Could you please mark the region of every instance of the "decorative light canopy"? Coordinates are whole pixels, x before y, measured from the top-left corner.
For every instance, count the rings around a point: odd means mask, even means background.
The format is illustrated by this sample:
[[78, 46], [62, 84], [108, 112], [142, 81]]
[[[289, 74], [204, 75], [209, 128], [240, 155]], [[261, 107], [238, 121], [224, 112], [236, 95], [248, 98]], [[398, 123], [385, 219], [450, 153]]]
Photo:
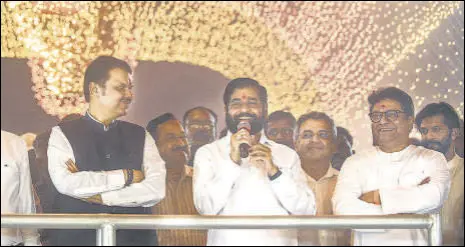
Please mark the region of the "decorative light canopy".
[[[99, 55], [111, 55], [125, 59], [136, 67], [136, 60], [183, 62], [212, 68], [229, 78], [248, 76], [256, 79], [267, 86], [270, 96], [270, 111], [285, 109], [292, 111], [296, 116], [311, 110], [323, 111], [331, 114], [339, 125], [351, 128], [354, 119], [365, 119], [368, 128], [366, 98], [373, 89], [383, 83], [390, 83], [413, 93], [417, 109], [429, 98], [446, 100], [449, 95], [462, 95], [461, 104], [457, 109], [463, 118], [463, 2], [226, 2], [1, 2], [2, 31], [1, 56], [29, 58], [37, 100], [48, 114], [61, 116], [74, 112], [81, 112], [86, 107], [82, 93], [83, 72], [88, 62]], [[449, 41], [430, 41], [431, 34], [451, 18], [456, 18], [459, 25], [440, 37]], [[448, 85], [446, 94], [439, 89], [435, 95], [419, 95], [416, 91], [420, 84], [436, 87], [446, 82], [453, 84]], [[443, 78], [437, 78], [435, 71], [442, 70]], [[418, 64], [428, 64], [424, 69]], [[430, 46], [438, 46], [431, 51]]]

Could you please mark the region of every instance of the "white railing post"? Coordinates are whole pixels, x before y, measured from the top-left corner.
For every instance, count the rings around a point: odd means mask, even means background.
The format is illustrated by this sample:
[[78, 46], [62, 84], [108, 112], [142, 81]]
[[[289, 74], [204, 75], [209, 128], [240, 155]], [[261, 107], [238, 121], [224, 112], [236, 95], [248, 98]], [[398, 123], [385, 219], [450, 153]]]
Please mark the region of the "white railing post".
[[432, 246], [441, 246], [442, 244], [442, 240], [441, 221], [440, 215], [439, 213], [437, 214], [432, 214], [430, 215], [432, 222], [431, 226], [428, 230], [429, 236], [429, 245]]
[[102, 228], [98, 228], [97, 230], [96, 228], [96, 246], [103, 246], [102, 240], [103, 234], [103, 230]]
[[116, 244], [116, 238], [115, 234], [116, 232], [115, 227], [113, 224], [105, 223], [97, 230], [97, 241], [100, 240], [100, 242], [97, 242], [97, 245], [100, 246], [115, 246]]

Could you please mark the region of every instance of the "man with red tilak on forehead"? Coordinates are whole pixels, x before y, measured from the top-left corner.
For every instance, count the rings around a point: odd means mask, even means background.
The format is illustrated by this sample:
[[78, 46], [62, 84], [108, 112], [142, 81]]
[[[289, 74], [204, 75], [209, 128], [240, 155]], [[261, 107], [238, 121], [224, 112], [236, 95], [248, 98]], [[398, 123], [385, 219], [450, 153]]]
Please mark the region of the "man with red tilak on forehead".
[[[333, 212], [340, 215], [381, 215], [406, 213], [423, 214], [438, 213], [446, 198], [450, 187], [450, 178], [446, 160], [441, 153], [410, 144], [409, 134], [413, 127], [414, 119], [414, 107], [411, 97], [406, 93], [394, 87], [390, 87], [374, 92], [368, 99], [370, 106], [370, 118], [372, 122], [372, 132], [376, 146], [353, 155], [346, 160], [340, 172], [333, 198]], [[406, 230], [402, 229], [382, 230], [371, 229], [369, 230], [355, 230], [353, 242], [354, 245], [428, 245], [426, 229], [416, 229]]]
[[[201, 147], [197, 152], [194, 161], [194, 203], [200, 214], [207, 215], [286, 215], [295, 214], [315, 215], [315, 201], [313, 193], [306, 183], [306, 179], [300, 164], [300, 160], [296, 152], [287, 146], [276, 143], [266, 138], [263, 129], [267, 112], [267, 94], [266, 89], [253, 79], [245, 78], [239, 78], [231, 81], [227, 86], [223, 98], [225, 107], [228, 132], [226, 136], [214, 142]], [[208, 232], [207, 245], [297, 245], [297, 231], [288, 229], [257, 229], [249, 230], [213, 229]]]

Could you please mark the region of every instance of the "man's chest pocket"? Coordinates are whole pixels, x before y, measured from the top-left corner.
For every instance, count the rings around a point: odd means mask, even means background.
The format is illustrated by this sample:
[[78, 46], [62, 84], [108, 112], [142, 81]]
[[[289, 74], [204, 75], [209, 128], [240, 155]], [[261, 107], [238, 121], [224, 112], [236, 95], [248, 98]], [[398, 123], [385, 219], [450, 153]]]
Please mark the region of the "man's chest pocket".
[[13, 177], [17, 177], [19, 174], [19, 170], [17, 165], [16, 162], [15, 162], [11, 160], [2, 160], [1, 163], [1, 169], [2, 177], [5, 178], [9, 179]]

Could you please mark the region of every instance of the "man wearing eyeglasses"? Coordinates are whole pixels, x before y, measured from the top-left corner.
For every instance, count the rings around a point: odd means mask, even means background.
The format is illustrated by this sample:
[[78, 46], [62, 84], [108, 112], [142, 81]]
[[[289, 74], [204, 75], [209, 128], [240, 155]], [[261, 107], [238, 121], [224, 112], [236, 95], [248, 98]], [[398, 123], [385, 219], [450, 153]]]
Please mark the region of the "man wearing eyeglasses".
[[458, 156], [455, 151], [455, 141], [458, 137], [460, 133], [460, 121], [457, 113], [452, 106], [444, 102], [434, 103], [428, 105], [417, 114], [416, 119], [416, 125], [421, 134], [422, 140], [422, 145], [428, 148], [443, 153], [448, 163], [448, 167], [451, 178], [451, 188], [441, 212], [443, 239], [444, 245], [460, 245], [463, 240], [464, 229], [463, 224], [464, 186], [464, 159]]
[[[334, 122], [329, 116], [324, 113], [318, 112], [311, 112], [300, 117], [297, 123], [296, 151], [299, 155], [303, 169], [306, 173], [307, 183], [314, 193], [316, 198], [316, 216], [333, 215], [331, 200], [337, 180], [338, 171], [332, 167], [331, 162], [332, 156], [336, 149], [337, 137], [337, 131]], [[299, 245], [316, 246], [349, 245], [350, 231], [325, 229], [321, 230], [309, 230], [299, 230]]]
[[[382, 215], [407, 213], [422, 214], [438, 213], [446, 198], [450, 187], [450, 178], [446, 160], [441, 153], [421, 147], [410, 145], [409, 134], [413, 127], [414, 119], [414, 108], [411, 96], [399, 89], [392, 87], [378, 90], [371, 94], [368, 99], [370, 106], [370, 118], [372, 122], [372, 133], [377, 146], [362, 151], [348, 158], [341, 169], [333, 198], [333, 208], [335, 213], [341, 215]], [[355, 230], [353, 242], [354, 245], [428, 245], [426, 229], [400, 230], [396, 229], [388, 230], [371, 230]]]
[[[193, 203], [192, 190], [192, 178], [186, 172], [186, 167], [190, 154], [189, 147], [185, 133], [181, 124], [172, 113], [165, 113], [150, 121], [147, 126], [147, 130], [155, 140], [158, 149], [162, 158], [166, 164], [166, 196], [161, 202], [152, 208], [153, 213], [159, 215], [194, 215], [198, 214]], [[162, 230], [157, 230], [158, 244], [162, 246], [170, 245], [183, 246], [204, 246], [206, 241], [206, 230], [199, 230], [164, 229]]]
[[280, 144], [282, 144], [294, 149], [294, 132], [296, 125], [296, 119], [291, 113], [282, 111], [275, 111], [268, 116], [267, 122], [265, 126], [265, 131], [266, 135], [269, 139], [274, 141]]
[[212, 110], [205, 107], [196, 107], [189, 110], [184, 114], [183, 121], [183, 126], [186, 132], [187, 137], [190, 147], [191, 158], [189, 160], [188, 165], [191, 170], [193, 165], [193, 160], [198, 149], [202, 146], [209, 143], [213, 142], [217, 137], [217, 116]]

